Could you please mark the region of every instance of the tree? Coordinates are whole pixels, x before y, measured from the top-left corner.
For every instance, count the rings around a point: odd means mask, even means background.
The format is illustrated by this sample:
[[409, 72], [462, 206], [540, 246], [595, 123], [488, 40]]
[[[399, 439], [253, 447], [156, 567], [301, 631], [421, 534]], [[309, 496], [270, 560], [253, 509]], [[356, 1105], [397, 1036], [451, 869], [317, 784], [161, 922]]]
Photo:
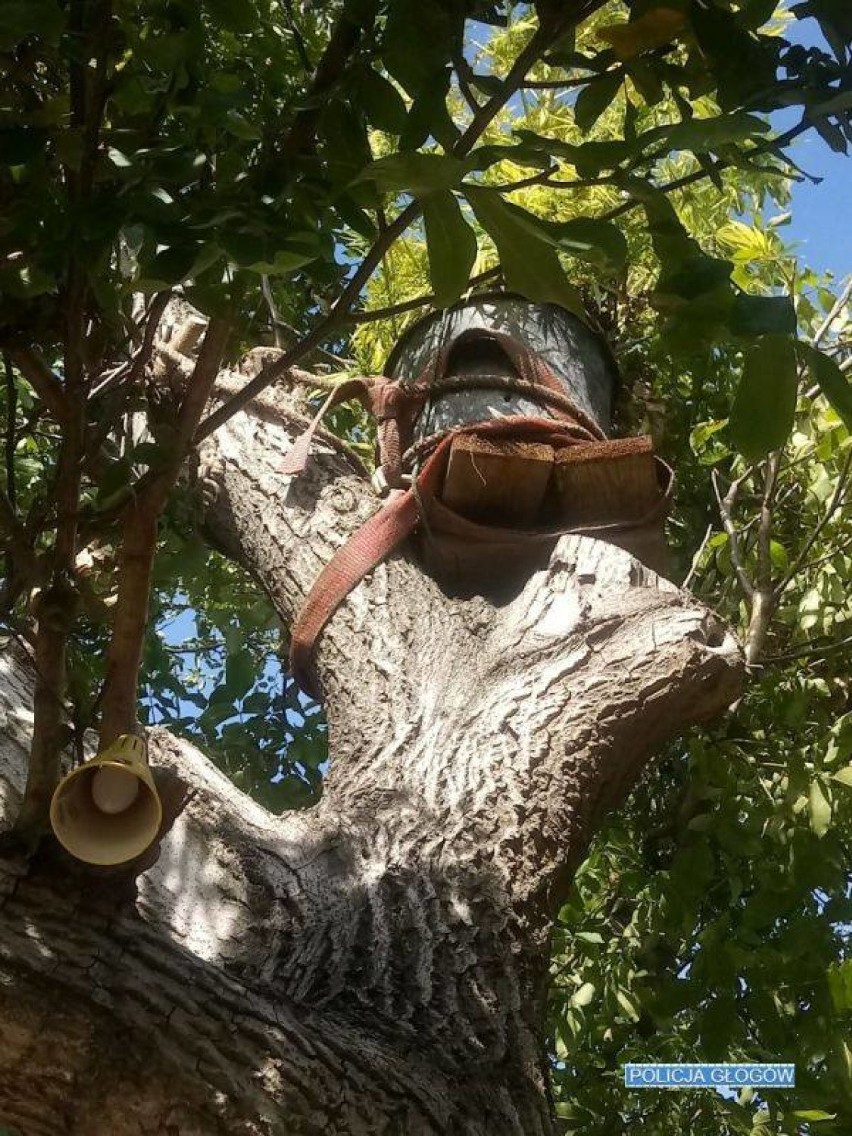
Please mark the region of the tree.
[[[217, 4], [12, 6], [5, 18], [4, 289], [7, 436], [4, 600], [10, 644], [4, 799], [17, 821], [3, 861], [3, 1064], [0, 1117], [21, 1131], [552, 1132], [541, 1047], [551, 922], [569, 896], [569, 879], [605, 809], [623, 798], [653, 750], [686, 726], [722, 711], [739, 689], [739, 657], [732, 639], [702, 606], [609, 546], [572, 537], [507, 605], [449, 599], [409, 556], [392, 559], [359, 588], [329, 627], [318, 653], [334, 761], [319, 805], [277, 819], [246, 798], [182, 740], [159, 729], [153, 743], [170, 825], [150, 864], [93, 879], [40, 836], [63, 754], [128, 729], [135, 715], [150, 583], [199, 542], [191, 527], [199, 496], [178, 480], [195, 450], [207, 493], [204, 536], [259, 581], [286, 625], [328, 555], [377, 504], [349, 456], [329, 437], [306, 478], [283, 494], [274, 470], [306, 408], [290, 385], [298, 362], [339, 364], [347, 328], [453, 301], [473, 281], [491, 280], [607, 318], [655, 256], [663, 267], [651, 298], [669, 317], [652, 353], [713, 345], [718, 389], [704, 392], [702, 450], [729, 412], [731, 375], [742, 368], [728, 433], [746, 460], [722, 499], [731, 576], [746, 593], [749, 661], [757, 663], [784, 609], [766, 517], [783, 477], [779, 453], [796, 419], [796, 362], [811, 368], [817, 389], [799, 415], [831, 415], [829, 457], [845, 452], [850, 409], [841, 342], [796, 347], [794, 305], [767, 275], [750, 280], [690, 236], [670, 196], [705, 181], [722, 194], [732, 167], [752, 186], [789, 172], [783, 148], [811, 125], [843, 148], [849, 132], [847, 17], [826, 0], [799, 6], [819, 20], [835, 54], [797, 49], [762, 29], [774, 4], [518, 5], [504, 33], [496, 5], [347, 3], [322, 10]], [[226, 769], [258, 781], [232, 708], [251, 690], [252, 668], [232, 649], [219, 698], [200, 699]], [[432, 294], [396, 296], [382, 266], [407, 253], [422, 215]], [[758, 539], [738, 533], [734, 513], [752, 478], [763, 479]], [[272, 321], [283, 350], [247, 355], [239, 371], [226, 365]], [[812, 777], [807, 807], [818, 829], [830, 804], [825, 776]], [[775, 138], [762, 115], [798, 104], [803, 122]], [[795, 577], [820, 569], [806, 540], [789, 560]], [[196, 355], [193, 327], [175, 293], [209, 317]], [[497, 27], [471, 63], [471, 20]], [[507, 131], [519, 91], [528, 100], [526, 129]], [[32, 684], [32, 743], [16, 711]], [[211, 571], [220, 611], [233, 571]], [[840, 505], [847, 469], [839, 473], [822, 534]], [[760, 398], [768, 357], [781, 397]], [[647, 296], [632, 326], [656, 326]], [[148, 637], [148, 675], [163, 671]], [[382, 280], [391, 293], [378, 311], [373, 291]], [[314, 783], [309, 761], [297, 763], [302, 785]], [[565, 125], [544, 130], [554, 106]], [[155, 563], [160, 522], [166, 555]]]

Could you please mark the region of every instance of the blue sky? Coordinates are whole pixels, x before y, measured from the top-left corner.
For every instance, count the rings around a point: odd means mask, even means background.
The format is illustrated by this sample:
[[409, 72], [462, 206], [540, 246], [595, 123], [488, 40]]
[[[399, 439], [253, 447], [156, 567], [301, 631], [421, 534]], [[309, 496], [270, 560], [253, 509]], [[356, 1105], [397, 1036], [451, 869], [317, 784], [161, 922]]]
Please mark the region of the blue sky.
[[[835, 154], [815, 131], [809, 131], [796, 141], [790, 151], [792, 158], [809, 174], [823, 178], [822, 184], [796, 183], [793, 189], [791, 224], [780, 231], [785, 242], [796, 242], [800, 261], [818, 271], [832, 271], [839, 279], [852, 273], [852, 225], [848, 219], [852, 208], [852, 155]], [[792, 20], [784, 33], [788, 39], [806, 46], [816, 45], [828, 51], [816, 20]], [[783, 130], [798, 120], [798, 113], [790, 116], [774, 116], [773, 121]]]

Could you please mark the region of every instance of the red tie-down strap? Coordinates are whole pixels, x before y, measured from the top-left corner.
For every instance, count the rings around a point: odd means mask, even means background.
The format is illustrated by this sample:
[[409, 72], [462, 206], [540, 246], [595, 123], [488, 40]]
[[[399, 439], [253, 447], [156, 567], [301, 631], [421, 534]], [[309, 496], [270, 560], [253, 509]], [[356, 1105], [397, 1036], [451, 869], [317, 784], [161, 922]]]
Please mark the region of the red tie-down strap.
[[[329, 411], [343, 402], [356, 398], [370, 411], [376, 420], [378, 429], [378, 465], [388, 487], [402, 487], [402, 456], [414, 442], [414, 424], [429, 398], [446, 379], [453, 352], [461, 346], [473, 343], [492, 342], [499, 346], [517, 375], [519, 393], [527, 393], [525, 387], [544, 389], [555, 397], [548, 400], [550, 414], [556, 419], [583, 426], [591, 438], [605, 438], [599, 426], [568, 398], [558, 378], [541, 357], [510, 336], [487, 329], [473, 328], [461, 333], [435, 355], [414, 383], [402, 383], [384, 376], [363, 376], [343, 381], [331, 390], [310, 424], [296, 440], [279, 467], [281, 473], [297, 476], [305, 470], [315, 434]], [[471, 382], [471, 375], [460, 381], [461, 386]], [[535, 399], [535, 390], [530, 388], [529, 395]]]
[[[292, 633], [290, 656], [290, 670], [297, 684], [305, 691], [318, 698], [319, 690], [313, 666], [315, 645], [326, 624], [345, 598], [363, 578], [379, 564], [413, 532], [421, 516], [421, 508], [427, 511], [440, 490], [453, 440], [462, 434], [543, 442], [556, 447], [589, 443], [589, 430], [582, 424], [565, 420], [510, 416], [458, 428], [447, 433], [428, 457], [416, 479], [416, 488], [396, 492], [335, 554], [317, 578], [299, 612]], [[537, 534], [518, 534], [519, 539], [535, 539]]]
[[331, 390], [307, 428], [297, 438], [279, 467], [279, 472], [296, 477], [305, 471], [315, 434], [329, 411], [343, 402], [357, 398], [374, 416], [378, 429], [379, 464], [388, 485], [395, 488], [402, 485], [402, 454], [409, 446], [415, 420], [425, 404], [428, 392], [417, 385], [405, 386], [384, 376], [370, 376], [345, 380]]

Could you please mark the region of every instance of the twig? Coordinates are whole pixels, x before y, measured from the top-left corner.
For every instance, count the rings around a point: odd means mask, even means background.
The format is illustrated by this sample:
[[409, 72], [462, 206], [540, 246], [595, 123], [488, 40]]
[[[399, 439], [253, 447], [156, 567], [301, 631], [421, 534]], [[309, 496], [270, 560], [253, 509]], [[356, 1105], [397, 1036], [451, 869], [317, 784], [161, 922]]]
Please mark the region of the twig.
[[841, 504], [843, 500], [847, 483], [852, 466], [852, 449], [847, 454], [840, 471], [834, 493], [825, 512], [805, 543], [794, 563], [778, 586], [778, 594], [781, 594], [806, 563], [807, 556]]
[[289, 129], [277, 151], [277, 155], [286, 159], [295, 157], [313, 146], [316, 130], [325, 102], [324, 96], [331, 90], [343, 74], [350, 57], [359, 41], [364, 29], [361, 21], [353, 17], [349, 6], [345, 6], [343, 11], [332, 31], [324, 52], [315, 69], [313, 78], [301, 102], [305, 108], [297, 112]]
[[88, 400], [91, 401], [126, 381], [131, 386], [135, 384], [142, 374], [151, 356], [157, 329], [172, 295], [171, 291], [165, 291], [156, 294], [152, 300], [146, 317], [142, 343], [135, 354], [129, 361], [107, 376], [92, 390]]
[[[340, 370], [346, 370], [352, 368], [355, 364], [354, 360], [341, 357], [324, 348], [316, 348], [312, 353], [318, 360]], [[293, 326], [277, 317], [274, 321], [276, 330], [282, 330], [293, 340], [298, 341], [301, 333]], [[276, 343], [277, 347], [284, 349], [284, 345]]]
[[739, 535], [733, 520], [732, 513], [735, 506], [740, 487], [752, 471], [747, 471], [741, 477], [733, 481], [726, 495], [722, 496], [717, 473], [715, 469], [710, 474], [723, 525], [729, 539], [732, 561], [738, 581], [744, 593], [751, 600], [755, 590], [753, 583], [745, 569], [739, 541]]
[[474, 96], [470, 83], [475, 77], [472, 67], [459, 51], [454, 60], [458, 87], [470, 111], [475, 115], [480, 110], [481, 105]]
[[624, 70], [621, 65], [601, 72], [594, 72], [584, 76], [577, 76], [572, 78], [539, 80], [525, 80], [522, 85], [525, 90], [569, 89], [579, 86], [588, 86]]
[[805, 644], [799, 649], [782, 654], [765, 657], [763, 661], [766, 665], [782, 662], [794, 661], [798, 659], [810, 657], [824, 657], [848, 649], [852, 644], [852, 636], [834, 643], [821, 646], [813, 643]]
[[781, 456], [781, 451], [774, 451], [766, 460], [764, 483], [764, 492], [762, 498], [757, 540], [758, 556], [758, 565], [757, 580], [760, 588], [771, 589], [771, 544], [772, 512], [777, 485]]
[[681, 586], [685, 589], [689, 589], [697, 574], [698, 565], [713, 532], [714, 525], [711, 522], [707, 527], [703, 538], [692, 559], [691, 566]]
[[312, 65], [304, 39], [296, 24], [293, 14], [290, 0], [280, 0], [281, 6], [289, 29], [293, 38], [297, 53], [304, 68], [307, 73], [312, 72]]
[[836, 319], [842, 312], [847, 302], [852, 294], [852, 277], [850, 277], [840, 295], [825, 319], [816, 332], [811, 342], [812, 347], [818, 347], [820, 342], [828, 332]]
[[803, 573], [808, 573], [825, 563], [846, 552], [852, 547], [852, 537], [849, 540], [843, 541], [829, 551], [818, 557], [814, 560], [804, 564], [800, 570]]
[[[667, 194], [686, 187], [731, 167], [735, 164], [731, 159], [718, 159], [704, 167], [657, 187], [660, 193]], [[816, 120], [808, 121], [803, 120], [798, 125], [778, 136], [756, 145], [742, 156], [749, 159], [759, 154], [783, 148], [800, 135], [813, 127]], [[638, 198], [634, 198], [600, 215], [600, 219], [612, 220], [640, 206], [642, 202]], [[783, 173], [778, 169], [779, 176]]]
[[[550, 166], [545, 170], [514, 182], [493, 185], [489, 185], [489, 188], [501, 193], [509, 193], [536, 185], [541, 185], [550, 186], [555, 184], [549, 180], [553, 174], [558, 170], [558, 166]], [[561, 183], [574, 186], [576, 183]]]
[[778, 595], [772, 584], [771, 545], [771, 536], [774, 500], [781, 457], [781, 451], [775, 451], [765, 460], [764, 491], [762, 496], [757, 538], [757, 561], [756, 584], [751, 597], [751, 608], [744, 646], [747, 665], [754, 665], [759, 660], [764, 648], [772, 617], [777, 606]]
[[[382, 308], [371, 309], [351, 314], [348, 321], [357, 324], [366, 323], [391, 318], [424, 307], [433, 305], [435, 297], [431, 294], [423, 295]], [[482, 273], [470, 280], [469, 285], [469, 291], [496, 279], [500, 274], [501, 270], [498, 266]]]
[[270, 323], [273, 331], [274, 347], [282, 349], [285, 345], [284, 338], [282, 334], [283, 327], [281, 323], [278, 309], [274, 299], [268, 275], [262, 273], [261, 280], [261, 291], [269, 313]]

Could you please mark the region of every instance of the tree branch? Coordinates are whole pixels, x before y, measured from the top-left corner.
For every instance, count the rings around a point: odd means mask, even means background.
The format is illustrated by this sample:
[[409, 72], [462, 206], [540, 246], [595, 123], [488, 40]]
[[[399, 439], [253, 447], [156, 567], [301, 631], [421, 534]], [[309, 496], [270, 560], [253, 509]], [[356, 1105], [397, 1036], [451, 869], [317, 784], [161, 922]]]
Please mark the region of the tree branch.
[[67, 639], [78, 612], [79, 596], [74, 579], [82, 463], [85, 450], [85, 425], [83, 391], [79, 387], [68, 392], [57, 466], [55, 495], [57, 522], [54, 545], [50, 555], [50, 580], [48, 586], [38, 597], [36, 605], [37, 626], [35, 642], [36, 681], [34, 699], [34, 726], [27, 781], [21, 809], [15, 824], [15, 833], [27, 841], [46, 827], [50, 800], [59, 776], [61, 751], [65, 741], [64, 704]]
[[748, 599], [754, 595], [755, 587], [745, 568], [740, 545], [739, 535], [733, 520], [733, 512], [741, 485], [750, 474], [750, 470], [732, 482], [727, 494], [723, 496], [720, 489], [717, 471], [714, 469], [710, 474], [724, 529], [729, 539], [731, 558], [739, 584]]
[[35, 392], [56, 420], [61, 423], [66, 419], [68, 408], [68, 400], [60, 380], [51, 369], [41, 355], [30, 348], [13, 347], [9, 353], [23, 376], [30, 384]]
[[764, 483], [757, 537], [757, 568], [755, 585], [751, 599], [751, 611], [745, 639], [745, 656], [748, 665], [754, 665], [759, 659], [763, 651], [773, 615], [777, 606], [777, 595], [772, 585], [771, 538], [774, 500], [780, 463], [781, 451], [776, 451], [768, 457], [765, 464]]
[[690, 588], [696, 577], [700, 561], [703, 554], [712, 535], [714, 527], [712, 523], [707, 525], [704, 535], [701, 542], [692, 559], [690, 568], [681, 586], [686, 590]]
[[117, 572], [118, 584], [111, 637], [107, 657], [107, 673], [101, 704], [100, 745], [103, 749], [120, 734], [132, 731], [137, 721], [138, 677], [147, 622], [150, 590], [156, 549], [159, 518], [175, 480], [190, 448], [194, 431], [210, 396], [231, 328], [230, 320], [215, 319], [209, 324], [178, 414], [171, 459], [166, 469], [157, 473], [142, 491], [136, 493], [124, 513]]
[[816, 348], [831, 328], [834, 322], [843, 311], [852, 293], [852, 277], [850, 277], [835, 303], [823, 322], [819, 327], [812, 339], [811, 345]]
[[[681, 189], [719, 173], [736, 165], [732, 159], [717, 159], [704, 167], [657, 187], [660, 192], [666, 194]], [[741, 156], [750, 159], [762, 153], [777, 151], [784, 148], [793, 140], [813, 127], [818, 120], [803, 120], [799, 124], [780, 135], [755, 145], [749, 152]], [[642, 204], [639, 199], [634, 198], [602, 214], [600, 219], [611, 220], [623, 215]], [[776, 171], [781, 176], [782, 170]]]
[[602, 79], [607, 78], [617, 72], [623, 72], [623, 66], [619, 66], [604, 71], [591, 73], [585, 76], [579, 76], [568, 79], [526, 80], [522, 85], [524, 89], [535, 90], [568, 89], [580, 86], [589, 86]]
[[3, 356], [6, 387], [6, 421], [5, 454], [6, 491], [11, 509], [14, 511], [16, 504], [16, 481], [15, 452], [17, 441], [17, 390], [11, 357], [8, 351], [4, 351]]
[[848, 650], [852, 644], [852, 637], [848, 637], [836, 642], [827, 644], [807, 643], [792, 651], [776, 655], [764, 657], [763, 662], [767, 665], [789, 662], [807, 658], [824, 658]]
[[292, 159], [313, 146], [317, 124], [324, 105], [324, 98], [343, 75], [351, 55], [358, 44], [364, 29], [361, 21], [353, 18], [348, 4], [343, 10], [332, 32], [325, 50], [316, 67], [313, 78], [303, 99], [304, 108], [295, 115], [291, 125], [276, 154], [286, 159]]
[[90, 393], [89, 402], [124, 382], [131, 386], [135, 385], [141, 377], [151, 357], [155, 338], [161, 320], [172, 297], [172, 291], [166, 291], [155, 294], [151, 302], [146, 315], [142, 342], [132, 358], [103, 379]]

